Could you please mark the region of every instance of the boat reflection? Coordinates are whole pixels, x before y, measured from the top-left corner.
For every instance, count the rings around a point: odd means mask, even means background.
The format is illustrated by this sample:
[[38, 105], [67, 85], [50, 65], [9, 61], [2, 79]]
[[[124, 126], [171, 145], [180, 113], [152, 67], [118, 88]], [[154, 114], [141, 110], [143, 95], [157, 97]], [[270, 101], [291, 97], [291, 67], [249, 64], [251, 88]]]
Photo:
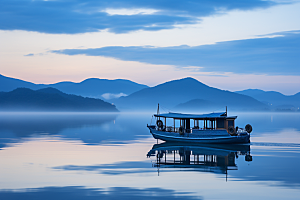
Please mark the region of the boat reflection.
[[164, 142], [166, 143], [157, 144], [153, 145], [153, 148], [148, 152], [147, 157], [152, 158], [156, 158], [153, 161], [153, 167], [158, 167], [158, 176], [159, 174], [159, 169], [164, 168], [174, 168], [182, 170], [209, 172], [224, 174], [226, 174], [226, 179], [228, 170], [237, 170], [236, 159], [240, 156], [245, 156], [245, 161], [249, 162], [252, 161], [252, 157], [250, 154], [250, 145], [224, 145], [202, 144], [184, 144], [172, 143]]

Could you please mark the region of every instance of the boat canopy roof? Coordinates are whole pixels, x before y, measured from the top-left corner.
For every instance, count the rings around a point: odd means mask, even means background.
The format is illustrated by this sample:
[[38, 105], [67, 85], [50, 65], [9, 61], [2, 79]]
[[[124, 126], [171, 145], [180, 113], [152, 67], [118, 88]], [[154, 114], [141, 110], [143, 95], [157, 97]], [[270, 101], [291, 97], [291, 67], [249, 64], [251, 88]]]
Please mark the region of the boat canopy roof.
[[169, 112], [169, 113], [158, 114], [158, 115], [156, 114], [153, 116], [158, 117], [170, 118], [179, 119], [199, 119], [197, 120], [206, 119], [224, 118], [231, 119], [235, 119], [238, 117], [236, 116], [227, 117], [227, 113], [225, 112], [218, 113], [200, 114], [191, 114], [173, 113]]

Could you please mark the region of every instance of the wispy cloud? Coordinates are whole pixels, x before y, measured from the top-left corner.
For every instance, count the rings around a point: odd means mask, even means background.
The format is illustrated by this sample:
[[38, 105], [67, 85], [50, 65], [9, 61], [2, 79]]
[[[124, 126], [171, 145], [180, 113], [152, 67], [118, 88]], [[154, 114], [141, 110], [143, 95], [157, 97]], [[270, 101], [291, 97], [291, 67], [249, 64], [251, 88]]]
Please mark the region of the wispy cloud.
[[300, 75], [300, 67], [299, 69], [300, 59], [299, 55], [300, 49], [300, 35], [298, 31], [291, 32], [275, 33], [281, 37], [271, 37], [231, 41], [221, 42], [211, 45], [204, 45], [192, 47], [188, 46], [163, 47], [135, 46], [126, 47], [118, 46], [114, 46], [92, 49], [68, 49], [52, 51], [54, 53], [70, 55], [76, 55], [83, 54], [89, 56], [100, 56], [111, 57], [122, 60], [129, 61], [136, 61], [154, 64], [174, 65], [180, 67], [193, 66], [194, 69], [198, 67], [200, 71], [215, 72], [223, 72], [246, 73], [278, 75]]
[[24, 30], [58, 34], [62, 33], [71, 34], [89, 32], [93, 32], [106, 29], [115, 33], [121, 33], [138, 30], [154, 30], [169, 29], [179, 24], [189, 24], [198, 23], [200, 17], [212, 15], [232, 10], [249, 10], [259, 8], [265, 8], [282, 3], [286, 3], [286, 1], [282, 2], [277, 2], [270, 0], [249, 0], [245, 1], [235, 0], [201, 0], [203, 1], [193, 0], [188, 1], [182, 0], [154, 0], [150, 1], [132, 0], [100, 0], [74, 0], [46, 1], [38, 0], [34, 1], [30, 0], [1, 0], [0, 5], [0, 30]]
[[26, 56], [33, 56], [35, 55], [31, 53], [29, 54], [23, 55]]
[[101, 95], [104, 99], [109, 100], [109, 99], [118, 98], [123, 96], [127, 96], [127, 94], [123, 93], [116, 94], [110, 93], [106, 93]]

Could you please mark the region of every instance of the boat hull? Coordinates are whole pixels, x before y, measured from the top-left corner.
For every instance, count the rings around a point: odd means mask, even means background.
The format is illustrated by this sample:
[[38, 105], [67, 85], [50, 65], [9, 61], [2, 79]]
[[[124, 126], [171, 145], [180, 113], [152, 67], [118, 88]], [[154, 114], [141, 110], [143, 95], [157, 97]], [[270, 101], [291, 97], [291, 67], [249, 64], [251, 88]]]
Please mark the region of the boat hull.
[[228, 136], [224, 135], [220, 136], [214, 136], [210, 137], [206, 136], [203, 137], [199, 136], [195, 137], [188, 135], [190, 136], [181, 136], [177, 133], [172, 133], [172, 135], [167, 132], [157, 130], [149, 127], [151, 133], [155, 139], [158, 139], [169, 142], [175, 142], [194, 143], [199, 143], [224, 144], [243, 143], [250, 143], [250, 135], [248, 134], [242, 135], [232, 136], [228, 134]]

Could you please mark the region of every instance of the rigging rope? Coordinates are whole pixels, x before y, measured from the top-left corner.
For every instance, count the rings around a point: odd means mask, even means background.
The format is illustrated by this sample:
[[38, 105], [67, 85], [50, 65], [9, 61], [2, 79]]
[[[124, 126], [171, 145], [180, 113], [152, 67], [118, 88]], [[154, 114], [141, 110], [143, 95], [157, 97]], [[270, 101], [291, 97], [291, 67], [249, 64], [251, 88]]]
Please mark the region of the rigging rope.
[[162, 109], [163, 110], [168, 113], [169, 112], [171, 112], [171, 109], [165, 107], [160, 105], [160, 106]]
[[152, 125], [152, 120], [154, 115], [152, 115], [150, 125]]

